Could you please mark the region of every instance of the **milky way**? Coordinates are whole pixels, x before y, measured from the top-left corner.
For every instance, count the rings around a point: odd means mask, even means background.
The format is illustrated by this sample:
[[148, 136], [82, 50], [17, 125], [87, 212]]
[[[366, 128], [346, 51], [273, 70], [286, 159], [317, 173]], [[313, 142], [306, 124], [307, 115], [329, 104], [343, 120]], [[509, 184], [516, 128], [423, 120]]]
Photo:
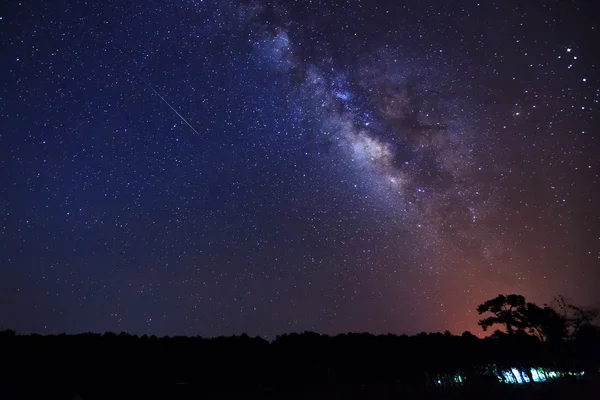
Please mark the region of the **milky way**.
[[592, 18], [600, 9], [588, 3], [452, 2], [338, 2], [185, 1], [160, 4], [59, 5], [46, 10], [42, 6], [15, 4], [1, 16], [4, 79], [0, 101], [0, 236], [0, 326], [27, 332], [127, 331], [152, 334], [225, 335], [244, 332], [269, 337], [289, 331], [402, 333], [477, 330], [476, 305], [500, 292], [517, 292], [541, 303], [560, 293], [585, 306], [600, 301], [594, 282], [600, 281], [600, 249], [597, 117], [600, 95], [597, 72], [598, 28]]

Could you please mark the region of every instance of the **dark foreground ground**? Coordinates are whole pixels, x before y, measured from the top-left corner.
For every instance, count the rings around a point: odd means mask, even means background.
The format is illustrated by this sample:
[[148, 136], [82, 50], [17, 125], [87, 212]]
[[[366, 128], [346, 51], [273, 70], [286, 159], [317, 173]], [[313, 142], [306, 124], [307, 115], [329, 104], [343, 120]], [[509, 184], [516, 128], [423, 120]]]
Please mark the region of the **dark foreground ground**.
[[34, 383], [27, 388], [6, 388], [0, 391], [0, 399], [35, 399], [62, 400], [139, 399], [264, 399], [302, 400], [365, 399], [417, 399], [421, 400], [430, 399], [465, 399], [490, 400], [525, 399], [529, 400], [564, 399], [574, 400], [583, 399], [600, 399], [600, 380], [597, 376], [583, 379], [525, 385], [498, 385], [471, 387], [412, 389], [395, 386], [366, 386], [339, 388], [332, 390], [316, 390], [297, 393], [278, 393], [232, 394], [226, 395], [206, 392], [201, 385], [188, 385], [184, 384], [156, 386], [150, 384], [146, 387], [129, 387], [125, 386], [113, 387], [108, 383], [94, 387], [62, 386], [35, 387]]

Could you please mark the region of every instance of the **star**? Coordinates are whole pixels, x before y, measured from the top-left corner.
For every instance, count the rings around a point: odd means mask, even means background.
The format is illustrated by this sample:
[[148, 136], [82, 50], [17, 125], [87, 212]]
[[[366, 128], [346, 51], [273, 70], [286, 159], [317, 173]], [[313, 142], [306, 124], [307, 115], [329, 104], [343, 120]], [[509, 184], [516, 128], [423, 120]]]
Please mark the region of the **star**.
[[[595, 238], [600, 237], [596, 204], [600, 204], [597, 171], [598, 91], [593, 78], [599, 57], [575, 30], [547, 28], [546, 21], [562, 20], [561, 26], [590, 26], [581, 15], [594, 15], [591, 5], [574, 14], [519, 1], [519, 18], [515, 19], [513, 2], [492, 12], [483, 4], [456, 3], [464, 18], [453, 18], [441, 1], [423, 9], [417, 2], [351, 2], [342, 9], [325, 1], [318, 6], [295, 7], [289, 2], [221, 0], [211, 2], [165, 2], [150, 8], [127, 2], [42, 9], [18, 7], [3, 21], [4, 84], [0, 101], [0, 284], [2, 325], [27, 333], [127, 331], [134, 334], [219, 336], [245, 333], [270, 338], [289, 331], [401, 333], [479, 330], [474, 305], [497, 294], [517, 291], [541, 305], [559, 292], [582, 304], [596, 302], [599, 276]], [[597, 30], [585, 30], [587, 43], [599, 42]]]

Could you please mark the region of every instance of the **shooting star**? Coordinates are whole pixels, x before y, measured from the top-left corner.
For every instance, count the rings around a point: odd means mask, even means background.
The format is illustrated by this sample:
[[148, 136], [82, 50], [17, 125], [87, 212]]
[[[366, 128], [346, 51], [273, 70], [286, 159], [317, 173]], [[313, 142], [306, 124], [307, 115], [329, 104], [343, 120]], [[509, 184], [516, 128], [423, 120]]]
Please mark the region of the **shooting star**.
[[183, 116], [164, 98], [143, 78], [139, 75], [138, 76], [139, 78], [166, 104], [176, 113], [179, 118], [189, 126], [192, 131], [198, 135], [200, 135], [200, 134]]

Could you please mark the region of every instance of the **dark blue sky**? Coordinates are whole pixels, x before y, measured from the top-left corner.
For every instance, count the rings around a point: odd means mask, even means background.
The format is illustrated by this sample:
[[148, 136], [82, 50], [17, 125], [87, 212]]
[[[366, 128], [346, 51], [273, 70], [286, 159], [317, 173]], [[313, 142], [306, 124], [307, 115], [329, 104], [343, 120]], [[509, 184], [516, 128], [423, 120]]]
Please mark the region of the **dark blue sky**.
[[410, 2], [273, 2], [231, 1], [131, 2], [10, 2], [0, 8], [0, 201], [0, 327], [25, 332], [127, 331], [134, 333], [210, 336], [245, 332], [268, 337], [285, 332], [311, 330], [326, 333], [353, 331], [412, 333], [424, 330], [477, 331], [475, 305], [501, 292], [517, 292], [541, 303], [560, 293], [583, 305], [599, 304], [600, 263], [598, 110], [599, 106], [597, 5], [584, 1]]

